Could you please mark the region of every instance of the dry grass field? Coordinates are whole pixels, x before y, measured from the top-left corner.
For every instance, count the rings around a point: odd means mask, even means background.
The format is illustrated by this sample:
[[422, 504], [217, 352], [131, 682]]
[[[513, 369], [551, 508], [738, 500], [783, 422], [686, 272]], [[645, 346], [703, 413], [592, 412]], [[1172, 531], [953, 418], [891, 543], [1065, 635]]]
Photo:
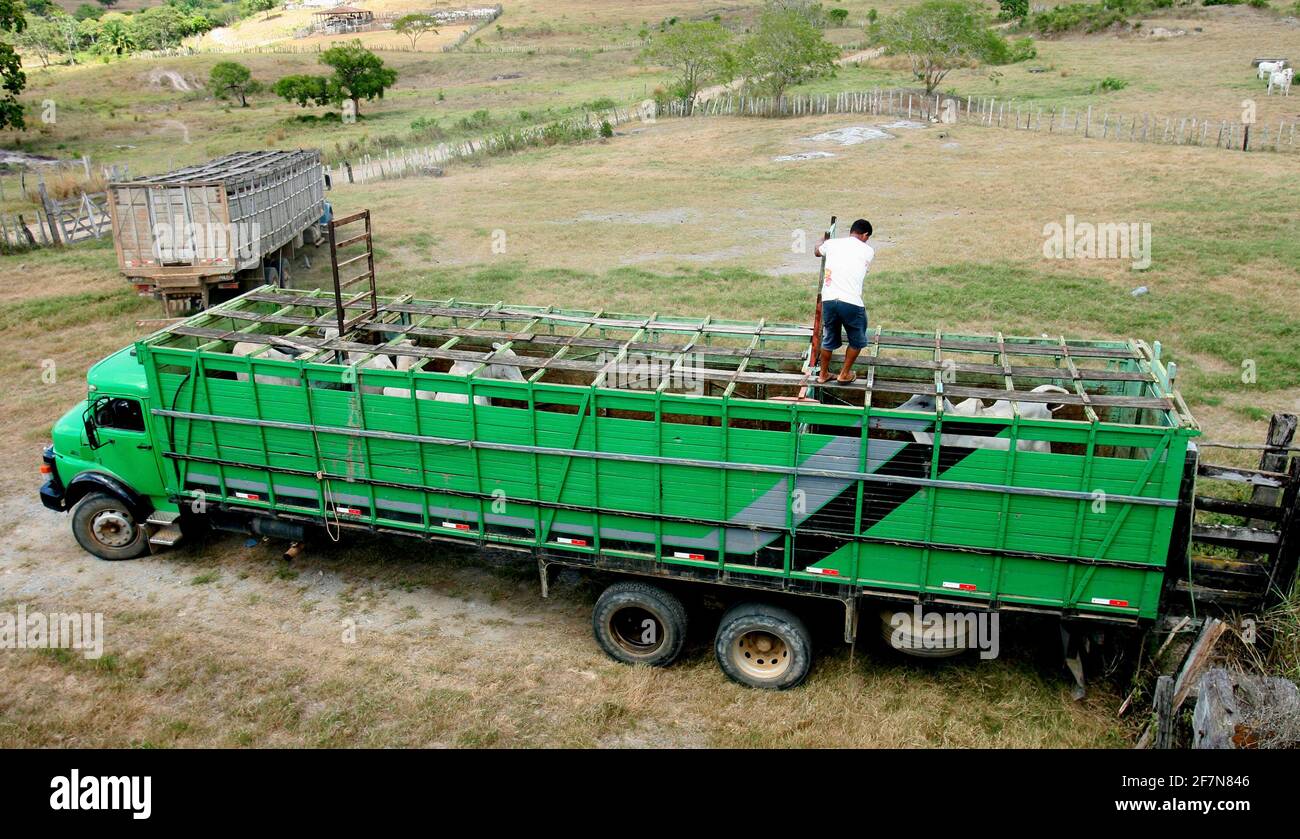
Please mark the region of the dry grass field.
[[[684, 661], [660, 672], [611, 663], [590, 639], [589, 613], [598, 585], [566, 576], [541, 600], [532, 565], [393, 539], [319, 540], [291, 565], [280, 559], [281, 544], [221, 537], [129, 563], [101, 563], [77, 548], [64, 518], [39, 507], [36, 468], [51, 421], [84, 395], [86, 367], [145, 331], [136, 321], [158, 316], [157, 303], [135, 297], [117, 274], [110, 244], [0, 256], [0, 375], [11, 384], [0, 406], [0, 518], [0, 607], [104, 612], [106, 656], [0, 652], [0, 746], [924, 746], [1116, 747], [1130, 744], [1141, 721], [1115, 716], [1126, 685], [1102, 678], [1075, 704], [1051, 623], [1007, 619], [1001, 658], [921, 664], [897, 658], [876, 642], [869, 619], [853, 654], [838, 641], [838, 614], [818, 621], [819, 663], [806, 687], [779, 695], [729, 685], [711, 660], [715, 604], [701, 603]], [[831, 213], [873, 220], [879, 254], [866, 297], [872, 321], [890, 327], [1161, 340], [1208, 438], [1258, 442], [1272, 410], [1300, 410], [1300, 228], [1293, 199], [1300, 185], [1296, 156], [1121, 143], [957, 125], [886, 128], [894, 137], [845, 147], [807, 139], [829, 130], [890, 120], [831, 116], [788, 120], [696, 119], [623, 124], [614, 138], [449, 166], [444, 177], [337, 186], [329, 196], [337, 212], [372, 209], [381, 289], [433, 297], [804, 322], [810, 314], [813, 259], [806, 251]], [[29, 99], [58, 98], [62, 117], [23, 136], [27, 151], [127, 159], [136, 174], [244, 148], [321, 145], [329, 154], [367, 137], [408, 133], [411, 120], [430, 114], [447, 126], [478, 109], [518, 121], [518, 111], [564, 113], [601, 96], [633, 102], [663, 79], [618, 52], [582, 56], [383, 53], [403, 77], [357, 127], [298, 122], [301, 109], [263, 97], [245, 111], [147, 80], [159, 65], [203, 80], [215, 55], [33, 72]], [[945, 82], [959, 92], [1071, 106], [1092, 100], [1131, 112], [1227, 114], [1251, 86], [1247, 63], [1267, 38], [1300, 56], [1297, 31], [1242, 8], [1198, 15], [1204, 33], [1168, 42], [1096, 36], [1039, 43], [1043, 75], [1012, 65], [999, 80], [964, 70]], [[499, 21], [506, 27], [551, 25], [552, 33], [491, 34], [489, 41], [614, 41], [672, 14], [713, 15], [712, 5], [521, 0]], [[1067, 219], [1151, 224], [1152, 266], [1136, 272], [1127, 260], [1052, 260], [1042, 256], [1043, 226]], [[259, 79], [311, 70], [313, 56], [246, 55]], [[862, 66], [812, 90], [901, 82], [896, 69]], [[291, 281], [306, 288], [325, 280], [327, 254], [310, 251], [313, 268], [297, 267]], [[1081, 91], [1107, 74], [1130, 77], [1130, 87], [1104, 96]], [[775, 161], [798, 151], [831, 151], [831, 158]], [[1256, 361], [1258, 382], [1241, 382], [1245, 359]], [[43, 384], [40, 371], [52, 360], [58, 381]], [[875, 3], [844, 3], [858, 18]], [[504, 254], [490, 246], [504, 232]]]

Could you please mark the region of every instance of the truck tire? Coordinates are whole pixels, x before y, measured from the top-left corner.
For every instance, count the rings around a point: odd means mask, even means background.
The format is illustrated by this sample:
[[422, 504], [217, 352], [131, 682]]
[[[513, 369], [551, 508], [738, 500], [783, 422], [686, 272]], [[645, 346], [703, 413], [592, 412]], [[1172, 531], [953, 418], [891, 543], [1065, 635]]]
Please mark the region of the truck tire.
[[804, 681], [810, 671], [812, 662], [812, 638], [803, 621], [786, 609], [762, 603], [749, 602], [736, 605], [726, 612], [721, 619], [715, 641], [715, 653], [721, 670], [733, 681], [752, 688], [783, 690], [797, 686]]
[[136, 520], [124, 502], [113, 496], [101, 493], [88, 493], [74, 507], [71, 514], [71, 525], [75, 538], [84, 550], [99, 558], [112, 561], [137, 558], [149, 550], [148, 535], [142, 524]]
[[684, 646], [687, 629], [687, 613], [681, 601], [673, 594], [659, 587], [641, 582], [627, 581], [612, 584], [599, 597], [593, 611], [592, 619], [594, 636], [600, 646], [611, 658], [624, 663], [663, 667], [676, 660]]

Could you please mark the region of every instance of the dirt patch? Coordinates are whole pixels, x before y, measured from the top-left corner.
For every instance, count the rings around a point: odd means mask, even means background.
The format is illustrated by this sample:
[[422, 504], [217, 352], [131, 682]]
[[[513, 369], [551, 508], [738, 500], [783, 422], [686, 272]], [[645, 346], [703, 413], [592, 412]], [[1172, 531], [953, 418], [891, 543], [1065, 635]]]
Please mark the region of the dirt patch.
[[188, 92], [202, 88], [202, 84], [196, 79], [192, 77], [188, 79], [178, 71], [161, 68], [153, 68], [148, 74], [147, 79], [149, 84], [156, 87], [161, 87], [168, 84], [175, 90], [182, 92]]
[[578, 222], [591, 222], [648, 225], [665, 225], [682, 224], [696, 220], [697, 214], [695, 210], [688, 208], [668, 208], [668, 209], [638, 212], [607, 211], [603, 212], [583, 211], [574, 220]]

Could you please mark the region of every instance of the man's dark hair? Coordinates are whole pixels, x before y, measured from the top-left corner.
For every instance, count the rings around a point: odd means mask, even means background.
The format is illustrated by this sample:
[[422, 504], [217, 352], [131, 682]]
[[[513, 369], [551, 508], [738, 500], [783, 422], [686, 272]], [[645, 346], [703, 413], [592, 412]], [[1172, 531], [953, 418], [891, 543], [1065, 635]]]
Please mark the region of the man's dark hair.
[[860, 234], [864, 233], [870, 236], [873, 230], [871, 223], [864, 219], [857, 219], [852, 225], [850, 233], [855, 234]]

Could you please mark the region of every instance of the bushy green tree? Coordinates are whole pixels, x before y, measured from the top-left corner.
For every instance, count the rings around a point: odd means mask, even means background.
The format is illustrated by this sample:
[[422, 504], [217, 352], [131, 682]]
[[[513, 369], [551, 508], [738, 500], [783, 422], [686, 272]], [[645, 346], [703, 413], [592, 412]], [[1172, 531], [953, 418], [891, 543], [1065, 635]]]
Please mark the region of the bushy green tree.
[[304, 74], [295, 74], [283, 77], [275, 82], [272, 88], [276, 95], [305, 107], [312, 105], [323, 106], [332, 102], [327, 78], [323, 76]]
[[766, 7], [760, 15], [756, 29], [741, 45], [737, 54], [737, 66], [740, 73], [748, 77], [749, 84], [757, 90], [779, 97], [790, 86], [834, 73], [839, 50], [827, 41], [818, 27], [798, 8], [773, 3]]
[[[11, 127], [20, 129], [25, 127], [23, 108], [17, 97], [25, 87], [26, 77], [22, 70], [21, 61], [14, 47], [6, 40], [0, 40], [0, 129]], [[25, 29], [26, 21], [22, 6], [15, 0], [0, 0], [0, 32], [16, 34], [21, 34]]]
[[148, 8], [129, 17], [128, 24], [134, 42], [141, 50], [166, 49], [176, 46], [188, 32], [185, 14], [173, 6], [163, 5]]
[[998, 0], [999, 10], [999, 18], [1003, 20], [1022, 20], [1028, 16], [1029, 12], [1029, 4], [1028, 0]]
[[699, 92], [706, 85], [730, 81], [734, 74], [735, 60], [731, 47], [732, 34], [717, 22], [700, 22], [682, 22], [667, 28], [663, 33], [656, 36], [642, 52], [641, 60], [666, 67], [675, 75], [672, 90], [673, 97], [684, 101], [689, 112]]
[[237, 62], [231, 61], [223, 61], [214, 65], [210, 73], [209, 86], [219, 98], [225, 98], [229, 96], [237, 96], [242, 107], [247, 107], [247, 94], [254, 92], [259, 86], [257, 82], [252, 79], [249, 68]]
[[430, 33], [437, 34], [437, 21], [434, 16], [426, 13], [411, 13], [398, 18], [394, 21], [393, 29], [410, 40], [412, 49], [415, 49], [417, 41], [423, 34]]
[[382, 98], [385, 90], [395, 84], [398, 75], [394, 69], [386, 67], [381, 59], [372, 52], [364, 48], [358, 39], [321, 52], [319, 62], [333, 69], [332, 76], [297, 75], [287, 76], [277, 81], [273, 88], [276, 94], [301, 106], [352, 103], [354, 115], [360, 116], [360, 100]]
[[1000, 45], [1005, 49], [1005, 41], [991, 29], [985, 11], [973, 0], [925, 0], [919, 5], [908, 7], [885, 18], [880, 24], [878, 38], [890, 53], [909, 56], [914, 75], [924, 82], [927, 94], [933, 92], [951, 70], [988, 57]]
[[128, 26], [126, 17], [117, 13], [113, 13], [102, 18], [96, 46], [99, 52], [108, 55], [125, 55], [136, 49], [136, 44], [133, 34]]

